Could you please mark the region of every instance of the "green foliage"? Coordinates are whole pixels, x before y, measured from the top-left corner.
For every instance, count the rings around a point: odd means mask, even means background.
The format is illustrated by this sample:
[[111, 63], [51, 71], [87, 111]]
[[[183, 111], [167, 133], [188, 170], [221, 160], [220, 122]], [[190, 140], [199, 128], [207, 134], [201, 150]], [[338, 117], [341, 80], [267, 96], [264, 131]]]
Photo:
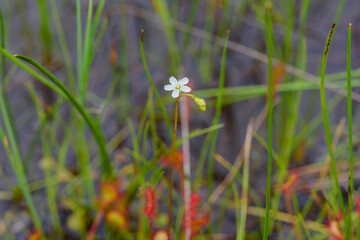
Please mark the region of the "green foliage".
[[[1, 80], [0, 109], [0, 136], [4, 152], [0, 172], [1, 185], [0, 200], [9, 202], [9, 209], [0, 213], [0, 239], [18, 239], [18, 225], [27, 238], [65, 239], [77, 236], [82, 239], [152, 239], [158, 234], [170, 233], [174, 239], [209, 239], [217, 236], [240, 239], [278, 238], [291, 239], [360, 239], [360, 220], [356, 203], [359, 189], [354, 180], [357, 176], [359, 161], [355, 147], [360, 140], [356, 133], [359, 126], [352, 114], [360, 97], [353, 89], [360, 86], [360, 69], [351, 69], [351, 23], [347, 32], [346, 71], [340, 63], [326, 75], [328, 60], [332, 64], [346, 54], [332, 55], [330, 49], [333, 39], [337, 39], [335, 25], [331, 28], [319, 66], [319, 74], [310, 74], [315, 58], [321, 58], [320, 53], [308, 51], [314, 48], [314, 24], [319, 30], [324, 26], [309, 22], [316, 12], [311, 10], [317, 3], [308, 0], [180, 1], [152, 0], [144, 3], [144, 8], [125, 0], [76, 1], [72, 4], [53, 0], [37, 0], [31, 7], [26, 0], [5, 1], [0, 4], [0, 76]], [[190, 78], [192, 93], [183, 93], [175, 100], [162, 89], [171, 75]], [[337, 24], [346, 8], [345, 0], [337, 1], [332, 18]], [[347, 103], [347, 129], [345, 120], [335, 123]], [[17, 101], [27, 98], [31, 99], [22, 110]], [[231, 219], [232, 233], [225, 232]], [[13, 48], [25, 53], [12, 55]], [[45, 199], [46, 204], [38, 204], [38, 198]], [[188, 140], [191, 148], [181, 148]], [[47, 94], [52, 95], [52, 101], [47, 101]], [[319, 40], [323, 31], [316, 31]], [[32, 8], [38, 13], [33, 19]], [[190, 176], [183, 171], [191, 168]], [[73, 26], [63, 25], [71, 20]], [[240, 121], [233, 122], [235, 114]], [[72, 12], [77, 16], [67, 18]], [[228, 157], [237, 155], [234, 161]]]

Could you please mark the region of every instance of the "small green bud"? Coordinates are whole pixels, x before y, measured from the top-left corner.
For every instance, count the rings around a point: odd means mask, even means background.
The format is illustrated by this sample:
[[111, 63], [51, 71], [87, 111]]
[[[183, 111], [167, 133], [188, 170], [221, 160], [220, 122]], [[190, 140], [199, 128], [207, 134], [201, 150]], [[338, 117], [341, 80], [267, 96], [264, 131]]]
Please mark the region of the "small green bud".
[[199, 106], [202, 111], [206, 111], [206, 103], [204, 99], [196, 97], [194, 97], [194, 99], [195, 103]]

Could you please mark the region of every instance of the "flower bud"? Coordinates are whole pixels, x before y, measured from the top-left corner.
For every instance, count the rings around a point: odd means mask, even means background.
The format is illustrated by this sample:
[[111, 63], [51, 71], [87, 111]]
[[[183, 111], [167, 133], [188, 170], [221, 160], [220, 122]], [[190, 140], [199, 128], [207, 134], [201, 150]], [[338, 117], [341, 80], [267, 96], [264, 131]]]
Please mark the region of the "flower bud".
[[206, 111], [206, 104], [205, 100], [201, 98], [195, 97], [194, 99], [195, 103], [199, 106], [202, 111]]

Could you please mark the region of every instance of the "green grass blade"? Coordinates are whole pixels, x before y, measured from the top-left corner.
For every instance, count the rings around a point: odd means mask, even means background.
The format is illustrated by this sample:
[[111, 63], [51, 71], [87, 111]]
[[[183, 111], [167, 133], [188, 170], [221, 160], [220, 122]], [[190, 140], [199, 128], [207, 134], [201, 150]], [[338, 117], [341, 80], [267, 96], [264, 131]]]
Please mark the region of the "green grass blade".
[[[2, 55], [1, 58], [0, 74], [1, 82], [1, 87], [0, 91], [3, 96], [4, 102], [4, 103], [6, 107], [7, 114], [10, 119], [11, 127], [17, 141], [18, 145], [20, 145], [19, 136], [18, 131], [15, 124], [15, 120], [9, 101], [8, 95], [6, 89], [6, 83], [7, 85], [6, 78], [6, 63], [5, 61], [6, 59], [4, 55]], [[1, 48], [5, 48], [5, 26], [3, 17], [1, 9], [0, 10], [0, 18], [1, 44]]]
[[43, 62], [47, 62], [51, 60], [52, 38], [52, 34], [50, 30], [51, 29], [49, 25], [50, 21], [49, 20], [48, 8], [47, 3], [49, 1], [43, 0], [37, 0], [37, 2], [39, 13], [40, 20], [39, 27], [39, 31], [40, 39], [42, 44], [41, 45], [43, 49]]
[[[1, 40], [1, 47], [4, 48], [5, 48], [5, 31], [4, 22], [1, 9], [0, 10], [0, 22]], [[1, 60], [1, 65], [0, 76], [2, 80], [1, 80], [3, 85], [1, 86], [4, 86], [5, 76], [5, 56], [2, 55]]]
[[93, 2], [92, 0], [89, 0], [88, 5], [89, 3], [87, 18], [85, 33], [84, 41], [83, 56], [83, 71], [80, 79], [78, 79], [79, 83], [79, 89], [80, 103], [84, 105], [85, 105], [86, 98], [87, 86], [89, 74], [89, 70], [91, 61], [90, 59], [92, 54], [91, 55], [92, 48], [91, 50], [93, 38], [91, 40], [92, 26]]
[[274, 96], [273, 71], [272, 56], [273, 46], [272, 35], [273, 37], [272, 14], [272, 2], [267, 2], [265, 6], [266, 8], [266, 41], [268, 60], [268, 102], [267, 106], [268, 110], [267, 112], [268, 126], [268, 146], [269, 144], [268, 153], [267, 181], [266, 200], [266, 210], [264, 227], [263, 238], [264, 240], [268, 239], [269, 227], [270, 215], [269, 217], [270, 209], [270, 201], [271, 203], [270, 194], [271, 183], [272, 163], [272, 153], [273, 121], [273, 100]]
[[[53, 160], [51, 156], [51, 145], [49, 139], [49, 135], [51, 131], [52, 131], [48, 124], [46, 130], [41, 132], [41, 139], [43, 154], [41, 161], [41, 166], [45, 174], [45, 179], [44, 179], [46, 186], [47, 197], [48, 207], [50, 214], [51, 221], [56, 234], [60, 234], [59, 233], [61, 226], [56, 203], [56, 189], [52, 185], [52, 175], [51, 177], [52, 170], [52, 166]], [[35, 105], [37, 110], [38, 116], [40, 122], [44, 122], [48, 120], [47, 114], [40, 104], [38, 97], [34, 88], [32, 84], [27, 84], [28, 89], [31, 97]]]
[[69, 81], [69, 86], [70, 90], [75, 91], [75, 75], [73, 66], [72, 61], [67, 43], [65, 38], [63, 29], [61, 21], [55, 0], [51, 0], [50, 5], [51, 3], [51, 11], [53, 18], [53, 19], [57, 33], [61, 50], [64, 60], [65, 67], [67, 72], [67, 74]]
[[331, 130], [328, 115], [327, 105], [325, 93], [325, 76], [327, 59], [333, 31], [335, 27], [335, 24], [333, 24], [328, 36], [325, 47], [323, 57], [321, 69], [321, 76], [320, 91], [321, 105], [325, 134], [326, 140], [329, 156], [331, 160], [331, 171], [332, 177], [335, 182], [337, 190], [337, 193], [339, 196], [340, 205], [342, 210], [346, 210], [344, 208], [344, 203], [338, 178], [332, 146], [332, 141]]
[[249, 178], [250, 164], [250, 160], [251, 144], [253, 132], [253, 120], [251, 119], [249, 123], [245, 139], [244, 152], [244, 164], [242, 180], [242, 191], [241, 210], [241, 214], [239, 230], [238, 230], [240, 235], [240, 239], [245, 239], [245, 237], [246, 229], [245, 231], [248, 202]]
[[232, 185], [234, 197], [235, 212], [236, 224], [236, 230], [237, 228], [236, 235], [236, 240], [240, 240], [243, 239], [239, 230], [240, 228], [240, 223], [241, 225], [240, 218], [240, 214], [241, 204], [236, 182], [234, 182], [230, 185]]
[[3, 121], [6, 129], [6, 134], [0, 125], [0, 136], [8, 155], [10, 162], [15, 174], [20, 188], [24, 196], [26, 203], [28, 207], [36, 229], [42, 232], [42, 227], [40, 218], [36, 211], [34, 203], [30, 193], [29, 185], [28, 185], [24, 168], [18, 144], [16, 140], [15, 134], [12, 127], [11, 120], [8, 114], [3, 96], [3, 94], [0, 94], [0, 109]]
[[350, 169], [350, 173], [348, 195], [349, 206], [348, 207], [348, 217], [346, 227], [346, 239], [351, 239], [352, 221], [352, 217], [351, 219], [353, 207], [354, 180], [354, 169], [353, 148], [352, 125], [352, 109], [351, 88], [352, 90], [351, 83], [351, 25], [350, 23], [348, 28], [347, 45], [347, 94], [348, 116], [348, 125], [349, 147], [349, 153]]
[[77, 75], [78, 80], [81, 79], [82, 79], [83, 69], [83, 60], [82, 41], [82, 30], [81, 11], [81, 2], [80, 0], [76, 0], [76, 10], [77, 28], [77, 71], [78, 77]]

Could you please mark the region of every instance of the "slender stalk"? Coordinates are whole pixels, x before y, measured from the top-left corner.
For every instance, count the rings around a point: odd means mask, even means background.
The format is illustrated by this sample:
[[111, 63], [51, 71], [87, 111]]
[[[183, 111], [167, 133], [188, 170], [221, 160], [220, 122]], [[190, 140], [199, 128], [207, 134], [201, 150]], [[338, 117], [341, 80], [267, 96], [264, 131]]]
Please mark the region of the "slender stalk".
[[242, 180], [242, 189], [241, 210], [241, 215], [240, 219], [239, 230], [236, 232], [239, 232], [240, 239], [245, 239], [245, 235], [246, 231], [245, 229], [248, 204], [249, 179], [250, 163], [250, 158], [251, 144], [253, 132], [253, 127], [254, 123], [253, 119], [251, 119], [247, 128], [247, 129], [244, 146], [244, 164]]
[[348, 221], [346, 225], [346, 239], [351, 239], [352, 221], [351, 217], [352, 213], [353, 205], [353, 196], [354, 188], [353, 171], [354, 167], [353, 154], [353, 150], [352, 127], [352, 113], [351, 84], [351, 22], [348, 27], [347, 50], [347, 93], [348, 115], [348, 121], [349, 143], [349, 149], [350, 171], [349, 183], [348, 196], [348, 205], [349, 203], [348, 212]]
[[99, 210], [99, 211], [96, 216], [94, 222], [93, 222], [91, 227], [88, 233], [87, 232], [86, 240], [90, 240], [94, 239], [96, 232], [98, 229], [105, 213], [106, 207], [107, 209], [108, 204], [104, 203], [103, 203]]
[[0, 107], [1, 117], [4, 123], [5, 128], [6, 132], [4, 132], [2, 126], [0, 126], [0, 137], [9, 158], [10, 163], [12, 167], [21, 190], [33, 221], [35, 228], [42, 233], [43, 231], [40, 218], [36, 210], [32, 196], [30, 190], [29, 185], [27, 181], [22, 159], [21, 156], [19, 147], [15, 137], [15, 134], [11, 125], [11, 120], [7, 112], [5, 102], [2, 94], [0, 94]]
[[82, 30], [81, 11], [81, 2], [80, 0], [76, 0], [76, 10], [77, 28], [77, 69], [78, 79], [82, 79], [82, 78], [83, 70], [82, 72], [83, 64], [82, 45]]
[[176, 145], [175, 146], [176, 140], [177, 126], [178, 110], [178, 105], [180, 97], [179, 95], [176, 100], [175, 108], [174, 127], [173, 137], [172, 144], [172, 159], [170, 176], [169, 189], [169, 199], [168, 218], [168, 227], [167, 232], [169, 237], [170, 237], [171, 223], [171, 219], [172, 201], [172, 193], [173, 177], [175, 158], [174, 160]]
[[[240, 215], [241, 209], [241, 203], [238, 190], [237, 187], [236, 181], [235, 181], [231, 184], [233, 191], [234, 196], [235, 218], [235, 224], [237, 229], [239, 229], [241, 228], [240, 224], [241, 225]], [[236, 240], [239, 240], [243, 239], [243, 236], [241, 235], [241, 231], [236, 231]]]
[[[5, 48], [5, 31], [4, 22], [1, 9], [0, 10], [0, 21], [1, 41], [1, 47], [4, 48]], [[0, 75], [2, 80], [2, 86], [6, 85], [5, 84], [5, 56], [2, 55], [1, 60], [1, 70]]]
[[266, 202], [265, 224], [264, 225], [263, 240], [268, 240], [269, 223], [270, 201], [271, 176], [272, 170], [272, 139], [273, 131], [272, 127], [273, 123], [273, 100], [274, 96], [273, 83], [273, 72], [272, 53], [273, 45], [272, 38], [273, 34], [272, 19], [272, 6], [271, 2], [266, 2], [266, 42], [268, 54], [268, 103], [267, 105], [268, 109], [267, 113], [268, 123], [268, 155], [267, 178]]
[[321, 105], [324, 127], [326, 140], [328, 151], [329, 156], [331, 161], [331, 173], [332, 177], [335, 182], [337, 190], [337, 194], [339, 195], [340, 205], [342, 210], [346, 210], [344, 208], [344, 204], [342, 196], [336, 168], [335, 163], [334, 155], [332, 147], [332, 139], [330, 125], [328, 117], [327, 105], [325, 93], [325, 80], [326, 64], [330, 45], [333, 32], [335, 27], [335, 23], [334, 23], [331, 28], [327, 39], [324, 51], [321, 70], [320, 94], [321, 101]]

